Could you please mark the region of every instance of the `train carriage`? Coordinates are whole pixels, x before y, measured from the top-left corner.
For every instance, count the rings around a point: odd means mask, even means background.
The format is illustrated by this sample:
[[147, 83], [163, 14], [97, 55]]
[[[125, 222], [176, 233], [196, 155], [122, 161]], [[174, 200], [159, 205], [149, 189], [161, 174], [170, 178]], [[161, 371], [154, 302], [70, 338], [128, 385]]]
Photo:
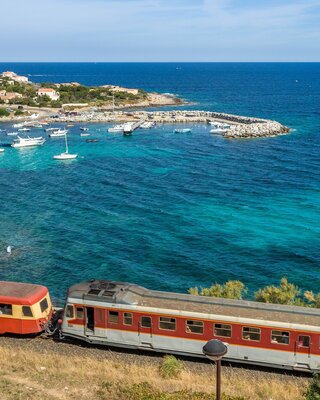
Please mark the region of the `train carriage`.
[[255, 302], [195, 296], [184, 294], [162, 292], [149, 290], [133, 284], [108, 281], [89, 281], [72, 286], [68, 292], [62, 326], [63, 336], [77, 338], [88, 342], [115, 346], [142, 349], [186, 355], [203, 356], [202, 347], [209, 339], [216, 338], [228, 344], [228, 353], [225, 360], [296, 370], [320, 371], [320, 314], [318, 309], [259, 303]]
[[39, 285], [14, 282], [0, 281], [0, 334], [9, 333], [25, 335], [28, 334], [35, 334], [43, 331], [45, 326], [51, 318], [52, 314], [52, 307], [48, 290], [46, 287]]

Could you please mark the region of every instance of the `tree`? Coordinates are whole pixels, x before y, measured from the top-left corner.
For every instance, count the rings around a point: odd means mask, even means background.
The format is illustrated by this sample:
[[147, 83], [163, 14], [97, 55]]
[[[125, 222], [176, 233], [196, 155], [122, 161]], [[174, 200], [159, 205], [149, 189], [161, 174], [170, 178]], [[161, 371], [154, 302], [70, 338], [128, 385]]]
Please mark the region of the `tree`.
[[188, 290], [190, 294], [195, 295], [224, 298], [235, 299], [242, 299], [244, 294], [247, 292], [247, 289], [243, 283], [237, 280], [230, 280], [223, 284], [214, 283], [211, 287], [207, 288], [203, 288], [199, 291], [198, 287], [192, 288]]
[[288, 282], [287, 278], [283, 277], [281, 281], [279, 286], [270, 285], [258, 290], [255, 294], [255, 300], [261, 302], [267, 303], [282, 304], [293, 305], [302, 302], [301, 298], [299, 298], [300, 292], [299, 288], [295, 285]]

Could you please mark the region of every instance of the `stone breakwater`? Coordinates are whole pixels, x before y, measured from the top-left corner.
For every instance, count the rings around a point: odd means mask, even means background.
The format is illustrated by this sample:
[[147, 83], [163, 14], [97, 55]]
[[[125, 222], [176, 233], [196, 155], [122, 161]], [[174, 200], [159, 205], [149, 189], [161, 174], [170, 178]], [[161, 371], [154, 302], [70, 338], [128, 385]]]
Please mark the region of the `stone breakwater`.
[[138, 111], [119, 111], [114, 112], [106, 111], [79, 111], [71, 115], [67, 113], [63, 113], [55, 116], [55, 121], [58, 122], [113, 122], [113, 123], [134, 121], [144, 119], [152, 121], [159, 124], [168, 123], [173, 124], [208, 123], [212, 121], [230, 125], [226, 132], [220, 134], [227, 138], [250, 138], [267, 137], [286, 134], [289, 132], [289, 128], [276, 121], [252, 117], [241, 116], [237, 115], [222, 113], [202, 111], [181, 110], [159, 111], [148, 111], [144, 110]]

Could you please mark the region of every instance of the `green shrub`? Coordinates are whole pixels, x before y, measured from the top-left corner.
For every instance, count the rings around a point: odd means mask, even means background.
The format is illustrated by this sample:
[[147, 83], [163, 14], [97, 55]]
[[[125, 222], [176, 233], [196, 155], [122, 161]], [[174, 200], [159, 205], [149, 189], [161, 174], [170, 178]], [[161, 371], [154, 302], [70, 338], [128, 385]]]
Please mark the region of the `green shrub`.
[[163, 360], [160, 366], [160, 372], [162, 377], [165, 378], [171, 379], [172, 378], [178, 378], [180, 375], [182, 371], [183, 367], [182, 363], [178, 360], [172, 355], [166, 355], [163, 359]]
[[305, 395], [305, 399], [308, 400], [320, 400], [320, 374], [318, 373], [316, 374], [314, 374], [313, 378], [309, 386]]
[[188, 290], [190, 294], [195, 295], [207, 296], [214, 297], [234, 299], [242, 299], [244, 294], [247, 292], [247, 289], [243, 283], [236, 280], [232, 281], [227, 281], [227, 282], [223, 284], [214, 283], [211, 287], [207, 288], [203, 288], [199, 291], [198, 287], [192, 288]]
[[270, 285], [263, 288], [259, 290], [255, 293], [255, 300], [260, 302], [278, 304], [282, 304], [293, 305], [297, 301], [299, 294], [300, 296], [300, 291], [298, 287], [293, 284], [288, 282], [287, 278], [283, 277], [281, 281], [279, 286]]
[[14, 115], [16, 116], [20, 116], [24, 114], [24, 111], [23, 111], [19, 109], [15, 111]]
[[2, 117], [6, 117], [10, 115], [10, 113], [6, 110], [4, 108], [0, 108], [0, 118]]

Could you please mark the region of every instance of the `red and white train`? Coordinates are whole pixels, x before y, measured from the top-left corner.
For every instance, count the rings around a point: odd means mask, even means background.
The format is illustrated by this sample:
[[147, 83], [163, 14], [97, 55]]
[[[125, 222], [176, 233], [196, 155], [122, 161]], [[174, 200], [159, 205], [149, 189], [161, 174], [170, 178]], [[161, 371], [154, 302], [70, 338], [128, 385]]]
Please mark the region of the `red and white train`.
[[87, 342], [112, 346], [151, 350], [161, 352], [195, 356], [203, 356], [202, 348], [207, 341], [213, 338], [217, 338], [228, 344], [228, 352], [224, 359], [229, 361], [304, 371], [320, 371], [320, 309], [259, 303], [255, 302], [195, 296], [184, 294], [161, 292], [146, 289], [137, 285], [119, 282], [95, 280], [74, 285], [68, 290], [61, 329], [64, 336], [83, 340]]

